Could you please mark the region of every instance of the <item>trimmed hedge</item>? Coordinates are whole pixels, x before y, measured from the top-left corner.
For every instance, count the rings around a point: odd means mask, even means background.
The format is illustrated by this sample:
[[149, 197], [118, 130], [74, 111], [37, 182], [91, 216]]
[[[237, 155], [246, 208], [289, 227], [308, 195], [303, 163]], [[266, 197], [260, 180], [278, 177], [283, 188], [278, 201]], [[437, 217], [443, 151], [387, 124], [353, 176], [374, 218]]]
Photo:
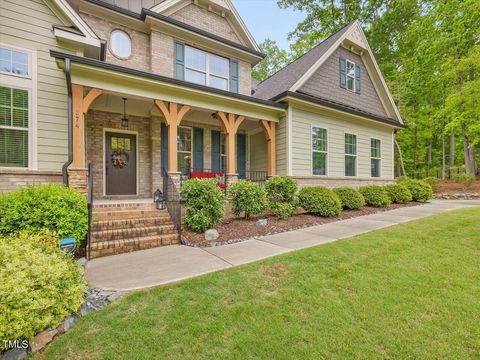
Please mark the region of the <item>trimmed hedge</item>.
[[433, 177], [428, 177], [422, 180], [424, 181], [432, 187], [432, 191], [434, 192], [438, 192], [439, 191], [441, 187], [441, 183], [440, 179]]
[[411, 193], [412, 197], [414, 201], [424, 202], [432, 198], [433, 194], [432, 187], [428, 184], [421, 180], [417, 180], [411, 179], [409, 180], [404, 182], [403, 184], [408, 188]]
[[215, 179], [190, 179], [185, 182], [181, 189], [180, 194], [186, 210], [186, 214], [183, 219], [185, 225], [195, 232], [203, 232], [215, 226], [224, 216], [225, 194], [217, 185], [218, 181]]
[[392, 203], [404, 204], [405, 203], [412, 201], [412, 195], [409, 190], [405, 185], [401, 184], [389, 184], [384, 187], [384, 188]]
[[349, 187], [339, 187], [332, 190], [337, 194], [340, 199], [342, 203], [342, 207], [345, 209], [353, 210], [361, 208], [365, 206], [365, 200], [362, 194], [357, 190], [353, 188]]
[[272, 214], [277, 217], [282, 219], [286, 219], [292, 216], [295, 211], [297, 201], [296, 197], [297, 189], [297, 184], [291, 177], [272, 177], [266, 182], [265, 187], [267, 198], [268, 206]]
[[299, 198], [299, 205], [308, 212], [317, 215], [325, 217], [335, 217], [340, 215], [342, 211], [342, 204], [340, 199], [336, 193], [330, 189], [322, 186], [315, 186], [313, 187], [305, 187], [300, 190], [298, 198]]
[[264, 188], [253, 182], [246, 180], [240, 180], [229, 187], [229, 192], [231, 197], [232, 211], [236, 216], [240, 216], [242, 212], [247, 219], [252, 215], [258, 215], [263, 214], [267, 206], [266, 195]]
[[59, 239], [70, 237], [75, 238], [79, 245], [86, 237], [88, 226], [88, 218], [87, 201], [85, 197], [74, 189], [56, 184], [48, 184], [46, 185], [23, 187], [13, 193], [0, 194], [0, 236], [4, 236], [27, 232], [33, 234], [46, 230], [53, 232]]
[[364, 186], [359, 189], [360, 193], [364, 196], [366, 204], [373, 207], [388, 207], [391, 203], [390, 199], [385, 190], [384, 187], [375, 185], [370, 185], [368, 186]]
[[[0, 339], [25, 340], [30, 339], [38, 333], [49, 327], [55, 328], [61, 324], [65, 317], [78, 310], [83, 302], [87, 285], [83, 275], [83, 270], [70, 256], [59, 249], [56, 238], [48, 235], [30, 235], [24, 233], [14, 236], [0, 238], [0, 296], [1, 301], [0, 322]], [[0, 349], [5, 345], [1, 342]]]

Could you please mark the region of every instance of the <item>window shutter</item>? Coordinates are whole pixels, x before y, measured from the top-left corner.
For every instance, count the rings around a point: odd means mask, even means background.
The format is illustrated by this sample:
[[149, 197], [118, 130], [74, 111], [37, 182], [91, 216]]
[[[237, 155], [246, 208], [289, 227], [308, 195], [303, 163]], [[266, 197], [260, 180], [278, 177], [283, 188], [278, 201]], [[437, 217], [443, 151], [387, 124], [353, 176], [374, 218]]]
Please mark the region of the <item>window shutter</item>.
[[161, 125], [161, 157], [162, 175], [163, 177], [163, 169], [168, 170], [168, 130], [167, 126], [163, 123]]
[[203, 129], [201, 128], [194, 128], [193, 131], [193, 142], [194, 146], [193, 153], [193, 171], [203, 171], [204, 164], [203, 161]]
[[246, 175], [246, 138], [245, 134], [237, 134], [237, 170], [240, 179], [245, 179]]
[[212, 144], [212, 170], [215, 171], [220, 171], [221, 169], [221, 162], [220, 143], [221, 133], [218, 131], [212, 130], [211, 134], [212, 140], [211, 138]]
[[361, 88], [361, 70], [360, 65], [356, 64], [355, 67], [355, 92], [358, 94], [360, 94]]
[[340, 72], [339, 70], [340, 76], [340, 87], [344, 89], [346, 89], [346, 59], [341, 57], [339, 62]]
[[174, 76], [175, 78], [180, 80], [184, 80], [185, 55], [185, 47], [183, 43], [179, 42], [176, 41], [174, 46]]
[[239, 65], [237, 60], [230, 60], [230, 91], [236, 93], [240, 92], [239, 91]]

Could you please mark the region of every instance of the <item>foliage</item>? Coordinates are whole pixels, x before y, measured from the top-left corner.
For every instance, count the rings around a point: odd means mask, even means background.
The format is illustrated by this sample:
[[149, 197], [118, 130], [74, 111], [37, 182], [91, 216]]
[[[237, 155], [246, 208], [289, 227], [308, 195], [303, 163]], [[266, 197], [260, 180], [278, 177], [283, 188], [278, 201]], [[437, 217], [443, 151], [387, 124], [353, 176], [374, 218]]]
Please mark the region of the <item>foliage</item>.
[[339, 187], [332, 190], [339, 196], [342, 203], [342, 207], [345, 209], [353, 210], [361, 208], [365, 206], [365, 200], [362, 194], [357, 190], [353, 188], [349, 187]]
[[[27, 234], [26, 232], [6, 237], [0, 239], [0, 294], [2, 311], [0, 311], [0, 339], [29, 339], [46, 328], [58, 326], [65, 317], [78, 310], [83, 301], [86, 288], [86, 282], [83, 275], [83, 269], [67, 254], [62, 251], [56, 246], [51, 246], [52, 239], [48, 236]], [[0, 349], [4, 345], [0, 342]]]
[[289, 61], [287, 53], [285, 50], [280, 48], [275, 41], [267, 38], [259, 45], [260, 51], [266, 55], [266, 56], [263, 60], [254, 67], [252, 71], [252, 77], [257, 80], [262, 81], [279, 70], [286, 65]]
[[434, 193], [438, 191], [441, 187], [441, 180], [435, 177], [427, 177], [422, 180], [429, 184], [432, 188], [432, 190]]
[[215, 226], [224, 216], [225, 194], [217, 185], [217, 179], [190, 179], [185, 182], [181, 189], [181, 198], [184, 204], [186, 210], [186, 214], [183, 219], [185, 224], [191, 229], [196, 232], [203, 232]]
[[364, 196], [366, 204], [370, 206], [377, 207], [388, 207], [391, 203], [390, 199], [384, 187], [375, 185], [367, 185], [369, 186], [364, 186], [359, 189], [360, 193]]
[[295, 210], [297, 201], [296, 196], [298, 188], [296, 182], [290, 177], [279, 177], [273, 177], [268, 180], [265, 185], [265, 189], [267, 196], [268, 206], [272, 214], [273, 215], [282, 219], [286, 219], [292, 216]]
[[248, 219], [252, 215], [259, 215], [264, 213], [267, 205], [265, 189], [257, 184], [247, 180], [240, 180], [229, 187], [229, 191], [231, 196], [232, 212], [238, 217], [243, 212], [246, 219]]
[[14, 234], [24, 231], [35, 234], [46, 229], [56, 235], [59, 239], [70, 237], [75, 238], [78, 243], [82, 242], [86, 236], [88, 224], [88, 214], [86, 197], [71, 188], [55, 184], [48, 184], [39, 186], [31, 186], [20, 188], [16, 192], [1, 194], [0, 197], [0, 236]]
[[460, 173], [452, 175], [452, 178], [454, 181], [462, 184], [465, 190], [469, 189], [476, 181], [476, 176], [472, 174]]
[[397, 183], [401, 183], [406, 181], [410, 179], [409, 177], [405, 176], [400, 176], [396, 178]]
[[422, 180], [416, 180], [412, 179], [404, 183], [407, 187], [411, 193], [413, 200], [416, 201], [424, 202], [432, 198], [433, 197], [433, 193], [432, 188], [429, 184]]
[[325, 217], [335, 217], [340, 215], [342, 211], [342, 204], [340, 199], [336, 193], [332, 190], [322, 186], [315, 186], [311, 187], [305, 187], [300, 190], [299, 195], [299, 205], [306, 211], [313, 214]]
[[406, 185], [399, 183], [401, 184], [390, 184], [385, 186], [384, 188], [391, 202], [394, 203], [403, 204], [412, 201], [412, 195]]

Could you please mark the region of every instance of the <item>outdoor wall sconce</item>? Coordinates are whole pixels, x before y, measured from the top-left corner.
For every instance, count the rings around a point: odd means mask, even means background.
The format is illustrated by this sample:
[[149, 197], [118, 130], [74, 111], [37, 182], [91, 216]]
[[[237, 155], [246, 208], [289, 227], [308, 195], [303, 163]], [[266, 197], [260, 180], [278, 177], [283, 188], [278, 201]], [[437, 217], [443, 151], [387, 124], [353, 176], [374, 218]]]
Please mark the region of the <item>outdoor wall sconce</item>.
[[126, 114], [126, 104], [127, 98], [122, 98], [124, 103], [124, 115], [122, 119], [121, 120], [121, 126], [124, 128], [128, 128], [129, 122], [129, 120]]
[[154, 201], [158, 210], [161, 210], [165, 208], [165, 201], [163, 193], [158, 189], [154, 192]]

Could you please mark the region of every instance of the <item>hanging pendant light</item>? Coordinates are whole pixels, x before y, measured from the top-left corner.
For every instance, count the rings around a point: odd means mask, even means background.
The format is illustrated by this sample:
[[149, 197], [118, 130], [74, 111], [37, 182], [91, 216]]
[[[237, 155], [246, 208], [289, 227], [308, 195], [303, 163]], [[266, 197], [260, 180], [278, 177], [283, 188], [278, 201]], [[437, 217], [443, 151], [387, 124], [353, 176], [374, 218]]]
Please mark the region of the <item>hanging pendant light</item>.
[[125, 128], [128, 128], [129, 122], [128, 118], [126, 114], [126, 104], [127, 98], [122, 98], [124, 102], [124, 114], [122, 119], [121, 120], [121, 126]]

